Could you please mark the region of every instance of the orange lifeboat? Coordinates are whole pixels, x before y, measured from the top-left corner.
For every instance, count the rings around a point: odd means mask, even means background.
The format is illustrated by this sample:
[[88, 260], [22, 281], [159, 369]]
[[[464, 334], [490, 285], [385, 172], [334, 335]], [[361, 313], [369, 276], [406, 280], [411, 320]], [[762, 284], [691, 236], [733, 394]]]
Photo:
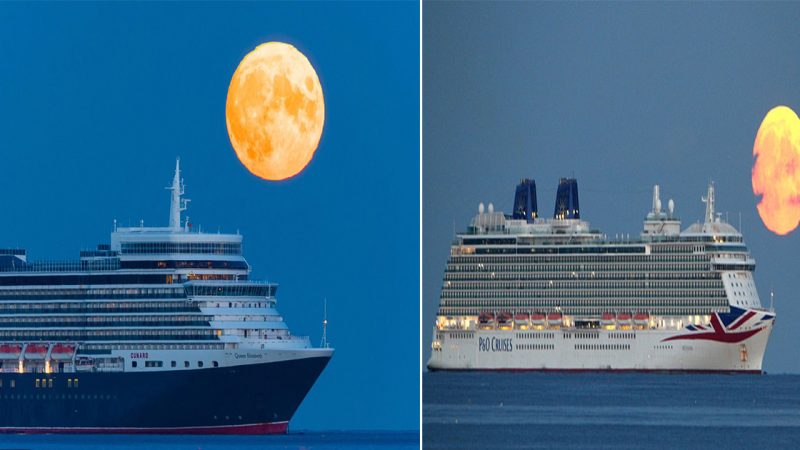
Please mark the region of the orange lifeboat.
[[544, 314], [539, 313], [535, 313], [531, 315], [531, 322], [534, 327], [543, 327], [545, 324], [545, 320], [546, 318]]
[[649, 314], [643, 313], [638, 313], [634, 315], [634, 322], [637, 327], [645, 327], [648, 325], [649, 321]]
[[612, 313], [607, 312], [602, 314], [601, 319], [601, 326], [608, 328], [609, 327], [613, 327], [615, 324], [615, 317], [613, 313]]
[[621, 313], [617, 315], [617, 321], [621, 328], [630, 328], [631, 324], [631, 315], [627, 313]]
[[18, 344], [10, 344], [4, 343], [6, 344], [0, 344], [0, 359], [14, 359], [14, 360], [18, 359], [21, 353], [22, 349], [22, 345]]
[[512, 317], [511, 313], [507, 312], [501, 312], [497, 317], [497, 322], [498, 328], [502, 329], [507, 330], [511, 328], [512, 321]]
[[560, 327], [562, 323], [562, 314], [558, 313], [549, 313], [547, 316], [547, 320], [548, 326], [553, 327]]
[[489, 312], [484, 312], [479, 315], [479, 324], [480, 328], [485, 329], [493, 328], [495, 321], [495, 317], [493, 313]]
[[514, 322], [516, 327], [519, 328], [527, 328], [529, 325], [529, 318], [530, 318], [529, 314], [525, 313], [517, 313], [514, 317]]
[[56, 360], [70, 360], [75, 352], [75, 346], [68, 344], [55, 344], [51, 351], [51, 359]]
[[48, 348], [48, 344], [40, 344], [30, 343], [25, 347], [25, 351], [24, 358], [30, 360], [41, 360], [45, 359], [47, 352]]

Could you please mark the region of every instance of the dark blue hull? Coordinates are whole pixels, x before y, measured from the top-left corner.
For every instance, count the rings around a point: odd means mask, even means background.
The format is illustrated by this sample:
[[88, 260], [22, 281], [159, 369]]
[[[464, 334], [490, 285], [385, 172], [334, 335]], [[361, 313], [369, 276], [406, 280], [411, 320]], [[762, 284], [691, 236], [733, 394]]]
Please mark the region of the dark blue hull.
[[289, 361], [204, 369], [143, 372], [99, 373], [0, 373], [0, 432], [86, 432], [165, 433], [264, 433], [285, 432], [288, 423], [331, 357], [316, 357]]

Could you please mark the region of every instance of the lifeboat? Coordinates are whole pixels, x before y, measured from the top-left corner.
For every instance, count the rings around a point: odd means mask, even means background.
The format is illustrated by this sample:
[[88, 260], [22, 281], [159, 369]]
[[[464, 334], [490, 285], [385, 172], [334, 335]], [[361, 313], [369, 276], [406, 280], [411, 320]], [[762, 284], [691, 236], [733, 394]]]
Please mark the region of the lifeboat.
[[643, 313], [638, 313], [634, 315], [634, 322], [637, 327], [645, 327], [648, 325], [649, 321], [649, 314]]
[[522, 329], [526, 329], [529, 325], [529, 318], [530, 318], [529, 314], [525, 313], [517, 313], [514, 317], [514, 323], [516, 327]]
[[68, 344], [57, 344], [52, 347], [51, 353], [51, 359], [56, 360], [70, 360], [75, 352], [75, 346]]
[[549, 313], [547, 316], [547, 320], [548, 326], [553, 327], [560, 327], [562, 323], [562, 315], [559, 313]]
[[18, 359], [21, 353], [22, 349], [22, 345], [18, 344], [0, 344], [0, 359], [14, 359], [14, 360]]
[[48, 348], [48, 344], [41, 344], [29, 343], [25, 348], [24, 358], [30, 360], [42, 360], [46, 358]]
[[539, 328], [540, 328], [544, 327], [546, 318], [544, 314], [539, 313], [535, 313], [531, 315], [531, 322], [532, 326]]
[[507, 312], [501, 312], [497, 317], [497, 324], [499, 329], [507, 330], [511, 329], [512, 323], [512, 317], [511, 313]]
[[617, 321], [620, 327], [624, 329], [629, 328], [630, 328], [631, 324], [631, 315], [626, 313], [621, 313], [617, 315]]
[[489, 312], [484, 312], [479, 315], [479, 327], [482, 329], [489, 329], [493, 328], [495, 321], [495, 317], [493, 313]]
[[615, 317], [613, 313], [612, 313], [607, 312], [602, 314], [601, 319], [601, 326], [608, 328], [614, 327], [615, 323]]

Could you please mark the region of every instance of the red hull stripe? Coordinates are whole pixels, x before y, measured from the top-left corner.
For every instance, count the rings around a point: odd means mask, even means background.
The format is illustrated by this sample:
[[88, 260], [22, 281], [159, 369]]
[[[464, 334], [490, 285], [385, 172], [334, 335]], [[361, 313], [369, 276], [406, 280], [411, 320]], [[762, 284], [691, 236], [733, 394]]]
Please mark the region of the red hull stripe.
[[0, 433], [45, 434], [187, 434], [208, 435], [212, 434], [221, 435], [248, 435], [281, 434], [287, 433], [288, 422], [275, 422], [271, 423], [265, 423], [201, 427], [179, 427], [161, 428], [89, 427], [74, 428], [70, 427], [27, 427], [23, 428], [13, 427], [0, 427]]
[[738, 333], [727, 333], [716, 331], [714, 332], [698, 333], [675, 336], [661, 340], [661, 342], [677, 340], [708, 340], [726, 343], [738, 343], [743, 341], [763, 330], [763, 328], [756, 329]]
[[720, 321], [718, 316], [719, 315], [715, 314], [711, 316], [711, 323], [712, 327], [716, 333], [720, 333], [724, 334], [725, 330], [724, 331], [724, 327]]
[[492, 369], [472, 368], [470, 369], [439, 369], [429, 370], [432, 372], [436, 372], [440, 371], [445, 372], [544, 372], [567, 373], [596, 373], [600, 372], [621, 373], [660, 373], [683, 374], [762, 374], [762, 370], [728, 370], [690, 369], [592, 369], [577, 369], [519, 368], [508, 368]]
[[738, 328], [746, 322], [752, 317], [755, 315], [755, 311], [749, 311], [749, 312], [742, 316], [739, 321], [734, 324], [730, 327], [729, 326], [729, 330], [734, 330]]

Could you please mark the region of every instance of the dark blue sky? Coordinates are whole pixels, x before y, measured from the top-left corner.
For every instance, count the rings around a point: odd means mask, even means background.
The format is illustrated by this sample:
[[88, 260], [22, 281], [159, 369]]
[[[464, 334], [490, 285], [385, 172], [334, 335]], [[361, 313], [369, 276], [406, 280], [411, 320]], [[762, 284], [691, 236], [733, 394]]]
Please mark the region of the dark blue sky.
[[673, 197], [684, 227], [703, 218], [704, 205], [700, 201], [710, 178], [717, 182], [717, 211], [728, 212], [735, 227], [741, 211], [743, 234], [757, 262], [756, 281], [763, 304], [768, 307], [770, 287], [774, 287], [778, 318], [763, 366], [768, 372], [799, 372], [800, 304], [797, 299], [799, 230], [784, 238], [773, 235], [761, 224], [751, 186], [752, 148], [758, 126], [769, 109], [782, 103], [800, 112], [800, 3], [661, 3], [639, 2], [590, 3], [430, 3], [424, 4], [423, 17], [423, 354], [428, 359], [434, 316], [453, 227], [464, 230], [480, 202], [493, 202], [498, 210], [510, 211], [515, 185], [524, 176], [537, 180], [539, 208], [543, 215], [552, 215], [558, 177], [575, 175], [579, 180], [581, 217], [608, 234], [641, 232], [641, 221], [651, 205], [652, 184], [660, 183], [663, 203]]
[[[27, 247], [30, 259], [63, 259], [77, 257], [78, 251], [108, 240], [113, 222], [164, 226], [168, 219], [170, 181], [176, 155], [182, 158], [191, 221], [207, 231], [243, 232], [245, 256], [254, 268], [253, 276], [280, 282], [278, 305], [295, 334], [310, 335], [316, 344], [320, 341], [323, 298], [328, 297], [329, 339], [338, 351], [296, 415], [292, 429], [418, 429], [419, 128], [419, 4], [317, 4], [313, 3], [135, 4], [130, 3], [14, 4], [0, 7], [0, 211], [0, 245]], [[302, 174], [283, 183], [266, 182], [251, 175], [238, 161], [228, 139], [225, 122], [225, 102], [229, 80], [242, 57], [260, 43], [272, 40], [288, 41], [305, 53], [320, 75], [326, 102], [326, 122], [318, 152]]]

